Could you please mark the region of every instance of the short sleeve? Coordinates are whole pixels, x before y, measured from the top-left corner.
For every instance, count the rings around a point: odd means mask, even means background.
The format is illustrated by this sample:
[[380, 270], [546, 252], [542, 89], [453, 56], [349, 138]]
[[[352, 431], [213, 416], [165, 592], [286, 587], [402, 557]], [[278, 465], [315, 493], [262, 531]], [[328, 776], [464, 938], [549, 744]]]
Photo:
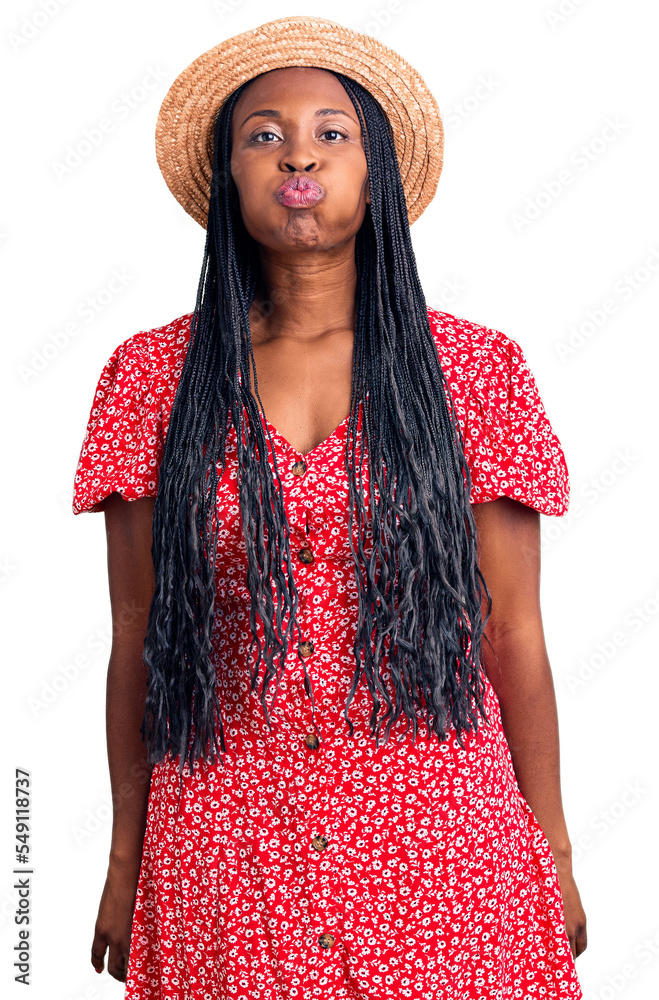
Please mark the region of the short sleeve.
[[147, 337], [142, 333], [134, 335], [119, 345], [103, 367], [96, 387], [74, 479], [73, 513], [102, 511], [102, 500], [117, 490], [126, 500], [156, 496], [160, 461], [162, 456], [163, 440], [160, 411], [154, 390]]
[[500, 496], [512, 498], [546, 515], [562, 516], [568, 511], [570, 486], [568, 468], [561, 442], [554, 431], [542, 401], [535, 378], [529, 367], [522, 349], [513, 339], [502, 334], [492, 343], [490, 356], [482, 359], [479, 373], [469, 387], [465, 453], [472, 477], [471, 501], [476, 503], [493, 500]]

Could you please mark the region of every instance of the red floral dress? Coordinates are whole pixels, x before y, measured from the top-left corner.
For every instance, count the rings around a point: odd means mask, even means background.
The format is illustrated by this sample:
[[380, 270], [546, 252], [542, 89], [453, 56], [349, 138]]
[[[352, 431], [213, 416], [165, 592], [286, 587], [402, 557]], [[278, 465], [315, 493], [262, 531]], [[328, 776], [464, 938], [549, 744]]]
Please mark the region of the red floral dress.
[[[386, 745], [376, 748], [367, 726], [371, 704], [362, 683], [348, 712], [355, 727], [352, 739], [342, 713], [354, 668], [353, 646], [358, 606], [348, 535], [348, 478], [343, 466], [347, 418], [320, 444], [303, 457], [264, 419], [283, 484], [300, 607], [297, 623], [312, 652], [305, 662], [313, 684], [315, 712], [303, 687], [304, 668], [294, 650], [279, 688], [269, 731], [257, 695], [250, 693], [245, 657], [251, 641], [245, 551], [237, 495], [235, 429], [227, 440], [226, 466], [219, 490], [222, 556], [217, 559], [217, 621], [214, 657], [229, 749], [222, 764], [198, 764], [179, 779], [177, 759], [154, 767], [124, 995], [130, 1000], [309, 1000], [430, 1000], [532, 1000], [582, 997], [566, 933], [559, 883], [549, 844], [517, 784], [494, 690], [486, 676], [486, 705], [491, 720], [460, 747], [452, 732], [445, 743], [404, 734], [402, 718]], [[547, 515], [564, 515], [569, 504], [568, 468], [520, 346], [506, 334], [430, 309], [431, 325], [464, 436], [475, 504], [507, 495]], [[93, 510], [114, 490], [129, 500], [156, 494], [164, 436], [190, 333], [190, 313], [168, 325], [134, 334], [117, 347], [100, 375], [75, 476], [74, 513]]]

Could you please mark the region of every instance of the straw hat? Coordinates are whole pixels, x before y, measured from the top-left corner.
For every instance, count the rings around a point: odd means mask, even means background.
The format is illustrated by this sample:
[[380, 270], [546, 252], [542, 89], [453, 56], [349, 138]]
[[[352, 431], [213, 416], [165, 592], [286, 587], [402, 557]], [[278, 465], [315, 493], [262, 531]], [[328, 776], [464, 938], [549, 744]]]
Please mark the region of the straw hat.
[[444, 133], [437, 102], [417, 71], [395, 51], [374, 38], [327, 19], [300, 15], [277, 19], [223, 41], [197, 58], [176, 78], [160, 107], [156, 128], [156, 157], [168, 187], [185, 210], [205, 229], [207, 224], [212, 166], [212, 123], [217, 108], [238, 86], [264, 72], [284, 67], [307, 66], [337, 71], [355, 80], [370, 92], [380, 104], [391, 122], [410, 224], [418, 218], [434, 196], [442, 167]]

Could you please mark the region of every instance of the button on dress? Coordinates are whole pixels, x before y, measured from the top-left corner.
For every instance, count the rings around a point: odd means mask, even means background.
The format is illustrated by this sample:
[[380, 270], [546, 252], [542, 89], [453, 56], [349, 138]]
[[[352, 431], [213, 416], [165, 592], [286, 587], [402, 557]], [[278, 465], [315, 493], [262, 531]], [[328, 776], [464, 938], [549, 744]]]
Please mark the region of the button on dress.
[[[352, 737], [342, 712], [353, 677], [358, 598], [348, 534], [348, 477], [343, 463], [348, 417], [319, 445], [303, 456], [262, 416], [283, 486], [296, 586], [300, 595], [298, 647], [289, 652], [268, 729], [257, 693], [250, 692], [247, 656], [251, 640], [245, 549], [238, 502], [235, 428], [228, 436], [225, 468], [218, 489], [221, 552], [216, 560], [217, 606], [213, 653], [228, 749], [220, 763], [199, 762], [179, 775], [177, 757], [153, 767], [125, 990], [126, 1000], [309, 1000], [430, 1000], [549, 1000], [582, 997], [566, 932], [559, 882], [550, 846], [517, 783], [494, 689], [484, 674], [488, 721], [459, 745], [453, 730], [442, 744], [420, 722], [416, 742], [402, 717], [386, 743], [377, 748], [368, 728], [371, 698], [361, 682], [348, 710], [354, 729]], [[504, 333], [429, 308], [431, 328], [463, 435], [472, 481], [472, 504], [509, 496], [547, 515], [564, 515], [569, 503], [568, 466], [521, 347]], [[189, 337], [191, 312], [167, 325], [135, 334], [119, 345], [105, 365], [97, 385], [74, 480], [73, 512], [93, 511], [114, 490], [128, 500], [156, 496], [164, 439]], [[312, 683], [313, 709], [304, 682], [305, 668]]]

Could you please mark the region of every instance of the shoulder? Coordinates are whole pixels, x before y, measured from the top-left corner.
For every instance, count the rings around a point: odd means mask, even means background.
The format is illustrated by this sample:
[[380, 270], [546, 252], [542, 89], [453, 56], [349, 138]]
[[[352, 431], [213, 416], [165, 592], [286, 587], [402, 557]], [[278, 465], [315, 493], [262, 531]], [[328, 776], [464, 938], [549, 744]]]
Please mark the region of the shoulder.
[[475, 402], [486, 408], [494, 407], [506, 409], [523, 396], [535, 395], [536, 385], [523, 350], [518, 342], [500, 330], [438, 310], [428, 308], [428, 315], [441, 366], [458, 409]]
[[159, 466], [172, 405], [183, 364], [190, 332], [191, 313], [179, 317], [170, 323], [134, 333], [119, 343], [104, 365], [97, 383], [74, 478], [73, 513], [101, 510], [104, 498], [116, 490], [127, 500], [156, 496]]
[[[501, 331], [433, 308], [428, 308], [430, 327], [444, 373], [454, 396], [460, 397], [470, 393], [493, 398], [498, 392], [508, 388], [515, 370], [524, 374], [528, 369], [522, 349], [516, 341]], [[120, 366], [125, 376], [171, 402], [181, 373], [190, 338], [193, 312], [188, 312], [165, 324], [137, 331], [119, 344], [110, 360]]]
[[182, 369], [190, 337], [190, 324], [193, 312], [182, 315], [165, 324], [135, 332], [120, 343], [107, 364], [121, 373], [122, 381], [132, 382], [134, 391], [166, 401], [172, 402]]
[[472, 382], [484, 377], [509, 372], [512, 364], [523, 357], [522, 348], [515, 340], [500, 330], [477, 323], [471, 320], [428, 307], [428, 315], [431, 329], [445, 373], [460, 382]]
[[481, 502], [503, 496], [518, 500], [545, 514], [563, 514], [567, 510], [569, 499], [569, 474], [563, 449], [549, 419], [534, 375], [518, 342], [501, 331], [447, 313], [429, 309], [428, 314], [441, 366], [453, 400], [464, 439], [465, 453], [472, 475], [472, 501]]
[[155, 375], [162, 373], [166, 375], [180, 373], [190, 337], [190, 325], [193, 312], [181, 315], [167, 324], [137, 331], [120, 343], [117, 350], [124, 359], [149, 367]]

